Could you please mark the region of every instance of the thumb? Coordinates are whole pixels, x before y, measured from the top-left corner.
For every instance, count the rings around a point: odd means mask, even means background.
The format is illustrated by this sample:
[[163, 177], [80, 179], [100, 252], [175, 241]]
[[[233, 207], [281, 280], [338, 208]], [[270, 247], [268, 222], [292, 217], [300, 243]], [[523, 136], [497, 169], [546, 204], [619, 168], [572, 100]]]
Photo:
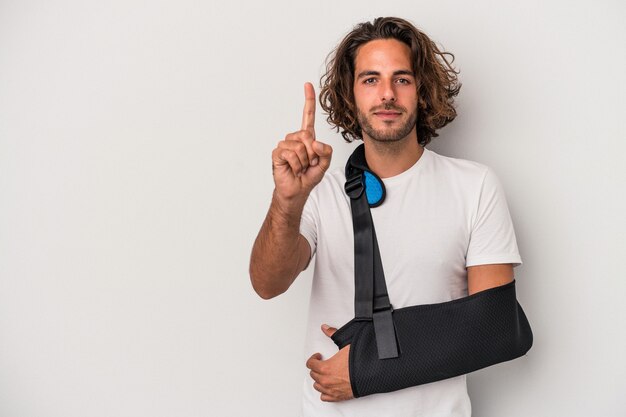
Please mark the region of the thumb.
[[321, 168], [325, 170], [329, 167], [332, 155], [333, 150], [331, 146], [323, 143], [319, 141], [315, 140], [312, 144], [314, 152], [319, 156], [319, 164]]
[[329, 326], [325, 324], [324, 324], [320, 327], [322, 327], [322, 330], [326, 336], [331, 337], [337, 330], [338, 329]]

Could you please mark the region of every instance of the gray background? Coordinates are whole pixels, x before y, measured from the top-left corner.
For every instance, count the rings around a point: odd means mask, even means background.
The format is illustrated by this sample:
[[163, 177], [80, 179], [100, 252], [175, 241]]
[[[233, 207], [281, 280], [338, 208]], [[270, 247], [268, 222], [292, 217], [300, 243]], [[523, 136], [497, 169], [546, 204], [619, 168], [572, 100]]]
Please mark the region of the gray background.
[[[252, 292], [247, 272], [250, 249], [269, 204], [272, 188], [270, 154], [277, 141], [300, 126], [303, 81], [319, 82], [325, 56], [355, 23], [384, 14], [409, 18], [455, 56], [463, 85], [458, 101], [459, 116], [430, 147], [446, 155], [476, 160], [494, 168], [505, 187], [524, 263], [517, 271], [519, 297], [534, 327], [535, 346], [525, 358], [472, 374], [469, 381], [475, 416], [623, 416], [626, 337], [623, 301], [626, 290], [623, 262], [626, 244], [624, 143], [626, 6], [620, 1], [431, 2], [400, 0], [386, 6], [380, 1], [258, 2], [138, 1], [1, 1], [0, 6], [0, 417], [45, 416], [297, 416], [306, 356], [303, 341], [311, 271], [307, 271], [284, 296], [264, 302]], [[335, 148], [333, 164], [340, 167], [351, 150], [326, 124], [318, 108], [317, 135]]]

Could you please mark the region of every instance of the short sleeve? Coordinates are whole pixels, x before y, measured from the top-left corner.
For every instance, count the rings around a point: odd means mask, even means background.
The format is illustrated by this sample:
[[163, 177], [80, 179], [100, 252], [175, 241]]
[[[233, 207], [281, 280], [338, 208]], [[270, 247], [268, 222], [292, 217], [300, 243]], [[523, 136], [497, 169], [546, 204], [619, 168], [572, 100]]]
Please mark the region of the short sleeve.
[[317, 245], [317, 226], [319, 217], [319, 213], [317, 205], [317, 200], [314, 194], [315, 189], [309, 196], [305, 204], [301, 218], [299, 232], [308, 241], [311, 251], [311, 258], [309, 258], [309, 262], [315, 253]]
[[512, 221], [503, 189], [498, 179], [491, 169], [487, 169], [483, 181], [478, 201], [478, 205], [471, 226], [470, 240], [466, 257], [466, 266], [502, 263], [510, 263], [514, 266], [521, 265], [522, 261], [519, 253]]

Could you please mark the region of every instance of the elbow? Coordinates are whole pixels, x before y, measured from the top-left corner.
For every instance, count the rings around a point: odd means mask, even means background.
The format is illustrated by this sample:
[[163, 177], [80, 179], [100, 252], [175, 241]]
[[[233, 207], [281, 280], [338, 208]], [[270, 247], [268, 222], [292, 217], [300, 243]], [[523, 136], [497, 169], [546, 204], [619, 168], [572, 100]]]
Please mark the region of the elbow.
[[268, 286], [263, 284], [263, 280], [259, 278], [259, 273], [250, 268], [249, 274], [251, 283], [254, 290], [258, 296], [265, 300], [271, 299], [283, 293], [285, 291], [278, 291], [274, 289], [268, 288]]
[[258, 289], [255, 288], [255, 292], [264, 300], [269, 300], [279, 295], [278, 293], [274, 293], [265, 291]]
[[253, 288], [256, 293], [260, 297], [265, 300], [269, 300], [283, 293], [285, 291], [272, 291], [257, 285], [256, 286], [253, 282]]
[[268, 300], [273, 298], [277, 296], [279, 294], [269, 291], [261, 286], [257, 285], [256, 286], [253, 279], [252, 281], [252, 285], [254, 290], [259, 297], [265, 300]]

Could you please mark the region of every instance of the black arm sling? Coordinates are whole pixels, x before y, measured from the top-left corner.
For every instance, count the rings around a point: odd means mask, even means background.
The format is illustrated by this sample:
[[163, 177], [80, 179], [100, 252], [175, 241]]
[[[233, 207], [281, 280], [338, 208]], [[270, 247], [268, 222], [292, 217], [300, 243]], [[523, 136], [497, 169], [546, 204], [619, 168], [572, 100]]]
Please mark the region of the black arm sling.
[[378, 176], [369, 170], [364, 156], [364, 145], [359, 145], [346, 164], [346, 179], [345, 190], [351, 201], [354, 235], [355, 271], [355, 317], [338, 330], [331, 338], [340, 349], [350, 343], [349, 370], [354, 397], [393, 391], [458, 376], [524, 355], [532, 347], [533, 337], [529, 323], [516, 298], [515, 281], [462, 298], [442, 303], [412, 306], [394, 310], [388, 296], [383, 268], [370, 209], [383, 203], [385, 195], [384, 185]]

